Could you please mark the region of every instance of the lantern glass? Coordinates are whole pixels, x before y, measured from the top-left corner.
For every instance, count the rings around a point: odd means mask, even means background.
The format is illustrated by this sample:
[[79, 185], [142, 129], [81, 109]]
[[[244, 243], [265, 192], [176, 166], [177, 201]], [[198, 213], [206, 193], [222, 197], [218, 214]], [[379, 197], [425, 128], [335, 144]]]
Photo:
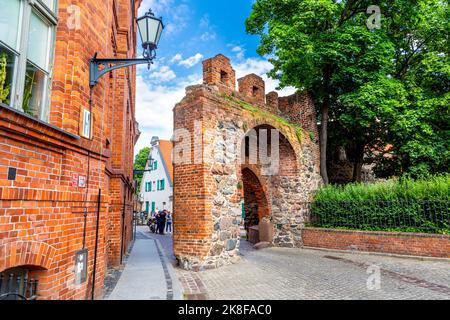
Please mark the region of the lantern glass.
[[142, 17], [137, 20], [139, 31], [144, 49], [149, 49], [151, 50], [156, 49], [160, 39], [162, 31], [164, 27], [161, 19], [157, 18], [150, 11]]

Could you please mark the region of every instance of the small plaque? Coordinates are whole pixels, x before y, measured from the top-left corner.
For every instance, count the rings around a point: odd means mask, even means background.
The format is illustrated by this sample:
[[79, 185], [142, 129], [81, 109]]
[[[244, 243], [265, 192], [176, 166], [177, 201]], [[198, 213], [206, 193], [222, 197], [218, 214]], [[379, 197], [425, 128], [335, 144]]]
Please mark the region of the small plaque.
[[85, 282], [87, 278], [87, 269], [88, 253], [88, 249], [84, 249], [77, 252], [75, 258], [75, 285], [79, 285]]
[[80, 187], [85, 188], [86, 186], [86, 180], [87, 182], [86, 176], [79, 176], [78, 179], [78, 187]]

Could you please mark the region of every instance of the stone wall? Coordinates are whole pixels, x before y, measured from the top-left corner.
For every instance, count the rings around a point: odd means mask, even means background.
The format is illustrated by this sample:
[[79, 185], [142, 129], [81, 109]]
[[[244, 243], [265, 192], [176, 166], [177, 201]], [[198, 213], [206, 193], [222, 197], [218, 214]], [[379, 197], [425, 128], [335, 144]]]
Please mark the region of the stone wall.
[[[315, 115], [311, 99], [300, 93], [304, 100], [294, 99], [292, 104], [300, 114], [296, 114], [289, 106], [289, 99], [282, 102], [284, 109], [279, 111], [273, 92], [269, 96], [270, 104], [266, 104], [263, 79], [253, 74], [239, 79], [239, 91], [235, 89], [234, 83], [219, 81], [224, 69], [228, 75], [234, 75], [234, 71], [225, 56], [219, 55], [204, 62], [204, 84], [186, 88], [186, 97], [174, 107], [175, 140], [174, 148], [174, 252], [183, 268], [198, 270], [218, 267], [237, 260], [243, 224], [242, 205], [245, 198], [245, 187], [248, 182], [242, 174], [243, 169], [249, 170], [256, 176], [267, 203], [267, 208], [261, 207], [262, 196], [258, 202], [263, 216], [270, 221], [275, 229], [273, 244], [283, 246], [300, 246], [303, 215], [301, 203], [308, 200], [312, 191], [316, 190], [321, 183], [319, 172], [319, 149], [316, 140], [308, 131], [317, 132]], [[253, 128], [260, 139], [262, 130], [276, 129], [279, 133], [279, 169], [274, 175], [271, 164], [265, 164], [258, 158], [256, 163], [249, 163], [250, 155], [245, 156], [245, 140]], [[182, 154], [186, 156], [182, 162], [178, 161]], [[269, 151], [273, 138], [268, 139]]]

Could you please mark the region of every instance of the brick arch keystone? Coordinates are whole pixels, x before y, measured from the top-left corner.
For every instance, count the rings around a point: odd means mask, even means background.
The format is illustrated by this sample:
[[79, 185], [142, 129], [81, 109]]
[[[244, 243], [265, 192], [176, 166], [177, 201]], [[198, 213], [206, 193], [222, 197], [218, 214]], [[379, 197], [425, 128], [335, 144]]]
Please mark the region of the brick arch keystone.
[[40, 267], [45, 269], [49, 269], [52, 263], [56, 250], [53, 246], [48, 245], [47, 243], [34, 241], [17, 241], [4, 244], [5, 245], [0, 246], [0, 272], [10, 268], [27, 265]]

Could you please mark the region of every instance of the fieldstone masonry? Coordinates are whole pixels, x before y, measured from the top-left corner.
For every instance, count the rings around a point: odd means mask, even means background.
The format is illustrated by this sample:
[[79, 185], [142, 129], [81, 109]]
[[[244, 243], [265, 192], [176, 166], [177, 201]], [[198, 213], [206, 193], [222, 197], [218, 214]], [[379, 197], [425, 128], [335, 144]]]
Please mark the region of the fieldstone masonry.
[[[273, 236], [270, 241], [274, 246], [297, 247], [302, 245], [301, 231], [304, 224], [304, 202], [309, 200], [311, 193], [320, 186], [318, 134], [313, 102], [309, 94], [300, 92], [288, 97], [278, 98], [277, 92], [271, 92], [266, 97], [264, 81], [254, 73], [238, 80], [239, 90], [235, 88], [235, 73], [228, 58], [220, 54], [203, 62], [204, 84], [186, 87], [186, 96], [174, 108], [174, 252], [182, 268], [192, 270], [200, 270], [220, 267], [238, 260], [242, 228], [258, 224], [264, 227], [264, 237]], [[262, 139], [267, 139], [267, 156], [275, 156], [274, 142], [278, 142], [279, 166], [275, 167], [261, 158]], [[257, 140], [253, 145], [252, 133]], [[275, 130], [279, 135], [270, 135]], [[251, 161], [256, 156], [257, 162]]]

